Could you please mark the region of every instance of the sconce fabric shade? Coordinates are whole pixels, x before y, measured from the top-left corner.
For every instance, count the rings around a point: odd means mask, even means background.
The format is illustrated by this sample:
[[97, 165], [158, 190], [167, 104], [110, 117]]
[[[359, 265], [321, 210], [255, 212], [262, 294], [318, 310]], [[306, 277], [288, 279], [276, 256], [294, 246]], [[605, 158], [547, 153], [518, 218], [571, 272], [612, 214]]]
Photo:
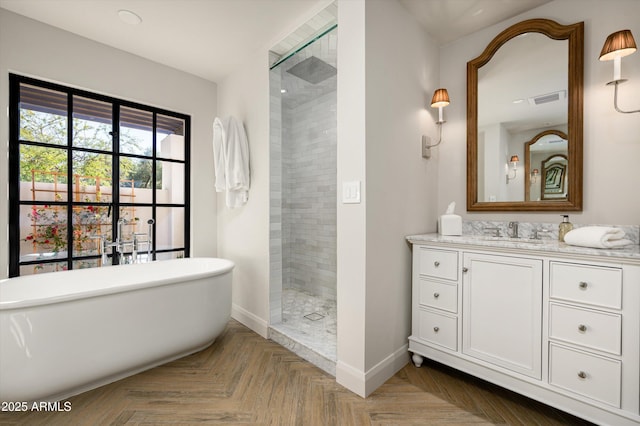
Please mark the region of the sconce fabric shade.
[[606, 61], [615, 59], [617, 57], [623, 57], [634, 53], [637, 49], [636, 43], [630, 30], [626, 29], [610, 34], [607, 38], [603, 46], [599, 59], [601, 61]]
[[519, 157], [517, 155], [513, 155], [510, 160], [511, 163], [515, 163], [519, 162]]
[[538, 176], [539, 174], [539, 169], [535, 168], [537, 169], [533, 169], [532, 174], [534, 176]]
[[443, 107], [449, 105], [450, 101], [448, 93], [445, 88], [438, 88], [434, 93], [431, 103], [431, 108], [436, 108]]

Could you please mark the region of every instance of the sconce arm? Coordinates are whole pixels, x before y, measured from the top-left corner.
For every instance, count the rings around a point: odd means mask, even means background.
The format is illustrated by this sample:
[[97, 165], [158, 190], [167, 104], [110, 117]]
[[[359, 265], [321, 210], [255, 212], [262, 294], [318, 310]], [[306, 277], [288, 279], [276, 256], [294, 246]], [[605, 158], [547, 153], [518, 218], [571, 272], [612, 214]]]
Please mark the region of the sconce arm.
[[606, 84], [609, 85], [614, 85], [614, 107], [617, 112], [622, 113], [628, 114], [633, 113], [640, 113], [640, 110], [626, 111], [620, 109], [617, 104], [618, 92], [618, 85], [627, 81], [626, 79], [618, 79], [620, 80], [615, 80], [608, 83]]
[[438, 142], [434, 143], [436, 144], [427, 145], [423, 148], [429, 148], [437, 147], [442, 141], [442, 124], [446, 121], [439, 121], [435, 123], [438, 125], [439, 131], [439, 137]]

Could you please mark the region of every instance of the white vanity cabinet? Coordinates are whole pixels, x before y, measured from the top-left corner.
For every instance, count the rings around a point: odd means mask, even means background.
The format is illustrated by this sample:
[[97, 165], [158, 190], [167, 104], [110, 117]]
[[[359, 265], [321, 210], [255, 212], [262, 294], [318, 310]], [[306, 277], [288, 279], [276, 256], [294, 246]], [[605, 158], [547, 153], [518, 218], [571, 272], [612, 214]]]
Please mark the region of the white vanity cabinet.
[[409, 339], [409, 348], [417, 367], [427, 358], [448, 365], [597, 423], [616, 425], [640, 425], [640, 258], [622, 258], [579, 255], [534, 249], [476, 246], [467, 243], [455, 244], [433, 241], [413, 241], [412, 333]]
[[521, 374], [540, 379], [541, 375], [542, 309], [542, 261], [538, 259], [473, 253], [463, 253], [463, 272], [462, 287], [463, 302], [462, 353]]
[[[414, 253], [414, 282], [412, 296], [414, 307], [412, 314], [413, 332], [419, 339], [433, 345], [456, 351], [458, 346], [458, 290], [459, 256], [457, 251], [420, 247]], [[414, 358], [415, 364], [420, 364], [422, 359]]]
[[549, 341], [549, 383], [574, 394], [597, 401], [617, 408], [621, 407], [622, 369], [622, 320], [623, 267], [608, 267], [558, 262], [550, 262]]

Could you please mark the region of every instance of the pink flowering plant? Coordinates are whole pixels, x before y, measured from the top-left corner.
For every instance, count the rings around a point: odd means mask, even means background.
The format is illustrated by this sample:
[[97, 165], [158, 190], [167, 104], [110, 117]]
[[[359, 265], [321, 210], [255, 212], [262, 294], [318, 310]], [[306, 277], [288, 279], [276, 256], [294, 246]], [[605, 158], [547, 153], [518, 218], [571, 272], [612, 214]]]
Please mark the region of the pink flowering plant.
[[[44, 205], [40, 206], [33, 206], [27, 215], [31, 220], [31, 232], [25, 236], [24, 241], [33, 243], [34, 246], [41, 246], [56, 253], [67, 249], [67, 235], [68, 229], [66, 208], [54, 205]], [[75, 206], [72, 213], [73, 233], [73, 239], [76, 250], [82, 250], [86, 248], [87, 244], [95, 242], [94, 235], [102, 233], [110, 233], [111, 224], [106, 215], [108, 207], [89, 205], [85, 206]]]

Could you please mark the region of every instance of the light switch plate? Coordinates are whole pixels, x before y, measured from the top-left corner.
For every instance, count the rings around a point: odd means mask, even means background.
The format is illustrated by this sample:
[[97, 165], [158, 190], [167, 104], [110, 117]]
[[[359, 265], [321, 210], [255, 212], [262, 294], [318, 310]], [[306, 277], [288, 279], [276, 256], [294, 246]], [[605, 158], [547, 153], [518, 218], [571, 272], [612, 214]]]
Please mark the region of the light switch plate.
[[360, 203], [361, 198], [360, 193], [360, 181], [349, 181], [347, 182], [343, 182], [342, 195], [342, 201], [344, 204], [355, 203]]

